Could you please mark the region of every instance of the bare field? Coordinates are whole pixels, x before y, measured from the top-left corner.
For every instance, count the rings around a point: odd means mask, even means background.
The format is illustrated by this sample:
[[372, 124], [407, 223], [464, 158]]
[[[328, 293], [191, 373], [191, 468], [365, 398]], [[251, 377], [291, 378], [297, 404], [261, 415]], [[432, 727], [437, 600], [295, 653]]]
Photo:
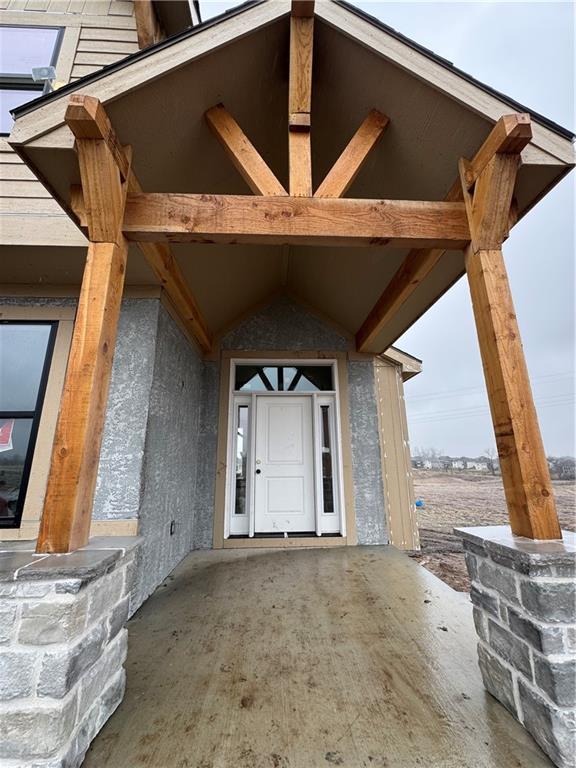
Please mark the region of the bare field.
[[[421, 551], [410, 555], [433, 573], [458, 591], [469, 591], [469, 583], [460, 540], [452, 534], [453, 527], [483, 525], [499, 525], [508, 524], [508, 519], [501, 477], [469, 472], [438, 472], [414, 469], [414, 483], [416, 499], [423, 500], [425, 507], [417, 511], [421, 542]], [[572, 481], [553, 481], [559, 517], [562, 529], [576, 531], [576, 483]]]

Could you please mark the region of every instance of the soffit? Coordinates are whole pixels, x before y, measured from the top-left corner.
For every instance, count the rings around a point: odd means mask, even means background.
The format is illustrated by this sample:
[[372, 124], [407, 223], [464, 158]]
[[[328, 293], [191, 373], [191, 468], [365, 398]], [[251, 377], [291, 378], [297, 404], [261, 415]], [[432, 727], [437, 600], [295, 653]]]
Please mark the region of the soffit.
[[[237, 17], [238, 35], [215, 49], [134, 86], [127, 84], [125, 93], [110, 91], [110, 76], [77, 90], [100, 94], [121, 142], [133, 146], [134, 167], [145, 191], [249, 194], [247, 187], [206, 125], [204, 111], [223, 101], [283, 184], [287, 186], [287, 153], [288, 17], [281, 14], [249, 32], [241, 23], [243, 13]], [[346, 196], [351, 197], [441, 200], [456, 178], [458, 157], [471, 157], [490, 131], [494, 121], [492, 101], [483, 112], [466, 104], [461, 91], [451, 94], [449, 84], [441, 88], [393, 60], [397, 43], [375, 29], [373, 45], [342, 31], [344, 8], [326, 13], [321, 3], [315, 31], [312, 133], [314, 186], [318, 185], [368, 111], [375, 107], [390, 117], [390, 125]], [[286, 248], [263, 246], [178, 245], [173, 249], [214, 334], [273, 291], [284, 287], [349, 331], [355, 333], [407, 252], [388, 248]], [[79, 183], [77, 163], [67, 127], [17, 148], [67, 208], [70, 185]], [[449, 251], [375, 341], [371, 351], [380, 352], [400, 335], [464, 273], [462, 253]], [[521, 216], [560, 178], [570, 166], [533, 144], [525, 152], [516, 192]], [[140, 253], [133, 253], [127, 278], [129, 282], [153, 281]], [[199, 49], [198, 39], [191, 37], [189, 43], [178, 43], [178, 62], [186, 58], [181, 46]], [[245, 13], [263, 13], [261, 5]], [[500, 115], [511, 110], [502, 102]], [[125, 82], [134, 83], [127, 68]], [[210, 28], [199, 34], [216, 34]], [[570, 143], [564, 139], [563, 152]]]

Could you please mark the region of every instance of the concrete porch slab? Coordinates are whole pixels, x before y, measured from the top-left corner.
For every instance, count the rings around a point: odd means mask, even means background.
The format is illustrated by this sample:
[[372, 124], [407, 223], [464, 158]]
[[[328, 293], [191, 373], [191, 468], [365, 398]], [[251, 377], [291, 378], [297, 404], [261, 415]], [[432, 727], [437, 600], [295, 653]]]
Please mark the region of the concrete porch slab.
[[316, 550], [192, 552], [129, 622], [128, 684], [125, 700], [93, 743], [84, 763], [85, 768], [313, 768], [340, 766], [355, 768], [436, 768], [526, 768], [552, 765], [522, 727], [484, 690], [477, 664], [476, 638], [468, 596], [457, 593], [392, 547], [346, 547]]

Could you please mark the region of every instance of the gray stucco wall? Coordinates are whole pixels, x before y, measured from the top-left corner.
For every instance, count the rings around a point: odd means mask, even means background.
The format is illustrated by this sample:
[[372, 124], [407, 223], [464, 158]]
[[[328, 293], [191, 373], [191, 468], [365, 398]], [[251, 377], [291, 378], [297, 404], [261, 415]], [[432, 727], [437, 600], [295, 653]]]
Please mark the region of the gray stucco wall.
[[201, 433], [203, 364], [201, 358], [162, 306], [159, 307], [153, 376], [149, 403], [142, 471], [142, 492], [139, 533], [145, 538], [140, 554], [140, 563], [135, 601], [139, 605], [192, 548], [197, 482], [204, 449]]
[[319, 350], [346, 351], [349, 347], [349, 341], [335, 330], [286, 297], [281, 296], [272, 303], [242, 323], [224, 337], [221, 344], [223, 350], [241, 350], [314, 351]]
[[[140, 604], [191, 549], [212, 547], [220, 375], [220, 363], [204, 361], [157, 299], [125, 299], [122, 303], [94, 505], [94, 518], [99, 520], [140, 519], [139, 531], [143, 537], [134, 608]], [[387, 544], [374, 373], [372, 361], [348, 363], [354, 493], [359, 543], [366, 544]], [[221, 342], [222, 350], [347, 351], [350, 340], [287, 298], [282, 296], [231, 331]], [[4, 302], [21, 305], [75, 305], [75, 299], [17, 299]], [[174, 533], [169, 531], [174, 520]]]
[[374, 366], [371, 360], [366, 362], [352, 361], [348, 362], [350, 421], [354, 493], [358, 542], [362, 544], [387, 544], [388, 540], [382, 472], [381, 453], [374, 370]]
[[200, 430], [200, 443], [202, 448], [198, 464], [198, 480], [195, 503], [195, 523], [193, 535], [193, 548], [211, 548], [213, 541], [213, 530], [215, 491], [219, 408], [220, 366], [214, 362], [205, 362], [204, 367], [202, 385], [202, 410]]
[[93, 510], [93, 518], [99, 520], [138, 518], [141, 501], [141, 476], [147, 427], [149, 403], [153, 377], [160, 305], [159, 300], [125, 299], [122, 303], [117, 336]]

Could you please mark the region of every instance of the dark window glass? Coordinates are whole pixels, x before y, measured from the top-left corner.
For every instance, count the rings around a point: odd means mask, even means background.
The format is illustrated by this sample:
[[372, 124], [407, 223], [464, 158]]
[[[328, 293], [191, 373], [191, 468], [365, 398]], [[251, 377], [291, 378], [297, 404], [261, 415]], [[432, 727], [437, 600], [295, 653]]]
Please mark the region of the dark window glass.
[[238, 406], [237, 423], [238, 421], [236, 440], [236, 479], [235, 502], [235, 514], [242, 515], [246, 513], [246, 496], [247, 490], [246, 486], [247, 470], [248, 444], [248, 418], [249, 408], [245, 405]]
[[33, 323], [0, 321], [0, 527], [18, 527], [20, 523], [41, 411], [57, 325], [56, 323]]
[[62, 30], [54, 27], [0, 26], [0, 134], [6, 135], [10, 133], [13, 123], [10, 110], [42, 95], [46, 86], [44, 81], [33, 81], [32, 68], [55, 66]]
[[33, 421], [32, 419], [0, 419], [0, 523], [11, 522], [18, 516], [18, 505], [29, 447]]
[[334, 513], [333, 471], [333, 467], [332, 450], [329, 419], [330, 417], [328, 405], [321, 405], [321, 411], [322, 433], [322, 468], [323, 490], [324, 513]]
[[235, 391], [287, 391], [300, 392], [333, 391], [333, 379], [332, 366], [328, 365], [316, 366], [312, 365], [292, 366], [248, 366], [238, 365], [236, 369]]

